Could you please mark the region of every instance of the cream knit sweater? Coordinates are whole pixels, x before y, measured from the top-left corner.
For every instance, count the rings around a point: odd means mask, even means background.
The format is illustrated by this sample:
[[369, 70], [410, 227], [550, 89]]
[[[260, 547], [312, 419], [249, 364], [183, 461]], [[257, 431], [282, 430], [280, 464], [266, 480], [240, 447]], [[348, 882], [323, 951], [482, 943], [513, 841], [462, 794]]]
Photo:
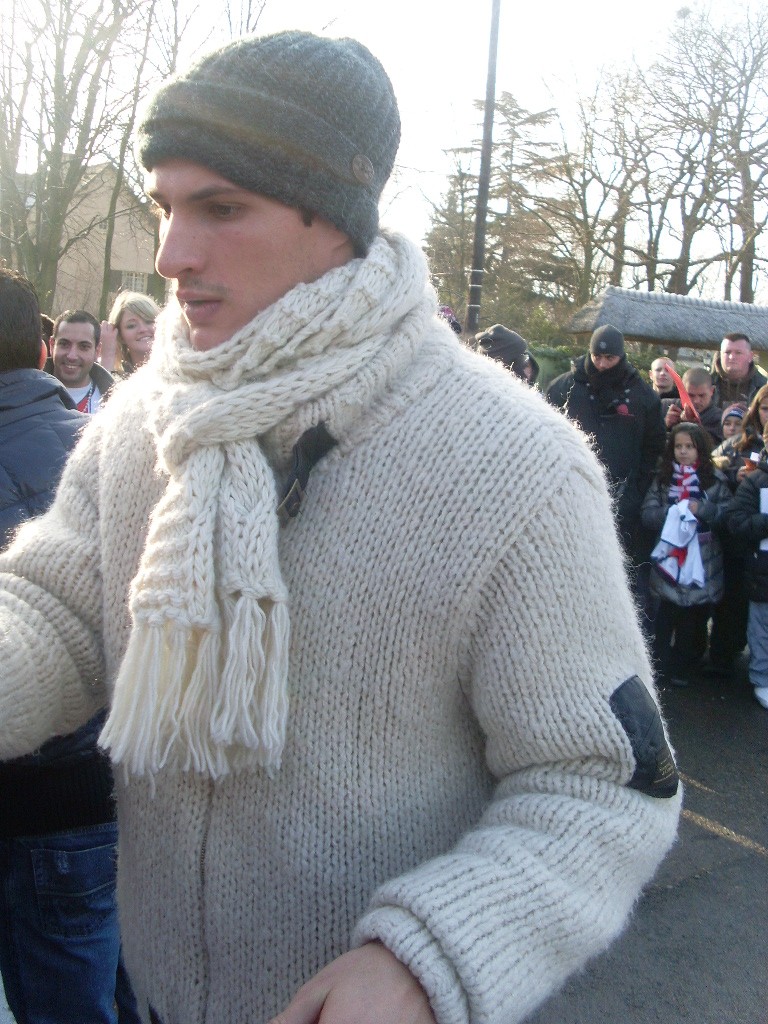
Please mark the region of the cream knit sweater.
[[[279, 563], [290, 602], [289, 711], [281, 769], [271, 777], [257, 767], [216, 780], [191, 773], [159, 773], [155, 784], [118, 773], [119, 899], [126, 959], [141, 1001], [150, 1001], [165, 1024], [263, 1024], [285, 1004], [300, 984], [351, 944], [378, 938], [409, 966], [427, 990], [439, 1024], [515, 1024], [615, 937], [675, 836], [680, 798], [654, 799], [626, 786], [636, 767], [630, 741], [608, 704], [612, 692], [634, 674], [650, 685], [651, 673], [625, 580], [602, 471], [577, 430], [533, 392], [490, 361], [462, 350], [449, 329], [431, 317], [423, 320], [420, 345], [375, 358], [335, 394], [303, 405], [263, 439], [280, 480], [297, 437], [319, 419], [337, 423], [339, 445], [313, 470], [301, 516], [279, 534]], [[122, 384], [86, 432], [69, 465], [53, 510], [26, 528], [0, 563], [0, 758], [26, 753], [48, 736], [77, 727], [107, 700], [132, 628], [127, 603], [153, 511], [165, 488], [150, 432], [141, 371]], [[368, 397], [355, 416], [340, 415], [363, 392]]]

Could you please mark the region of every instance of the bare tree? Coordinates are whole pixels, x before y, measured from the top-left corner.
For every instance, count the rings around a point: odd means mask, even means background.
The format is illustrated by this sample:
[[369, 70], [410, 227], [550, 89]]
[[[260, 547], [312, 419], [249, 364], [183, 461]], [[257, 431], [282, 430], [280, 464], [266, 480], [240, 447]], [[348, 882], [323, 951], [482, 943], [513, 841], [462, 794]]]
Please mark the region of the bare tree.
[[737, 268], [739, 273], [739, 300], [753, 303], [758, 259], [757, 242], [768, 220], [768, 16], [762, 10], [756, 17], [748, 13], [741, 25], [723, 27], [716, 37], [717, 53], [712, 56], [722, 61], [726, 78], [730, 85], [729, 100], [724, 107], [723, 117], [727, 148], [734, 173], [730, 182], [726, 201], [730, 214], [730, 221], [737, 229], [739, 238], [730, 250], [732, 257], [726, 275], [725, 296], [730, 298], [732, 280]]
[[766, 109], [768, 38], [765, 15], [717, 27], [708, 13], [694, 15], [687, 7], [679, 12], [677, 25], [665, 53], [646, 71], [637, 72], [636, 129], [632, 149], [642, 170], [632, 202], [639, 223], [645, 223], [645, 244], [634, 244], [635, 267], [644, 267], [647, 288], [664, 287], [667, 291], [684, 294], [714, 283], [719, 269], [724, 271], [724, 296], [730, 299], [733, 281], [739, 275], [741, 301], [753, 301], [757, 243], [766, 221], [766, 147], [768, 140]]
[[[567, 131], [552, 110], [529, 116], [507, 94], [499, 104], [484, 285], [485, 306], [493, 316], [548, 302], [550, 310], [585, 303], [607, 283], [687, 294], [721, 287], [727, 299], [738, 284], [738, 299], [753, 302], [758, 274], [767, 257], [761, 245], [768, 219], [768, 13], [763, 10], [717, 24], [711, 15], [682, 8], [664, 51], [650, 66], [603, 74], [592, 96], [577, 98], [577, 129]], [[435, 210], [430, 240], [437, 253], [442, 238], [444, 256], [447, 223], [456, 223], [462, 181], [454, 176], [445, 203]], [[546, 136], [549, 123], [560, 125], [559, 140]]]
[[578, 137], [575, 145], [568, 139], [566, 130], [560, 120], [560, 143], [556, 153], [542, 166], [532, 210], [551, 235], [561, 259], [569, 269], [572, 302], [583, 304], [608, 280], [617, 260], [623, 260], [624, 245], [620, 245], [617, 253], [617, 240], [625, 230], [632, 169], [606, 142], [606, 130], [601, 118], [597, 95], [577, 101]]
[[95, 227], [97, 223], [79, 224], [74, 234], [68, 231], [68, 219], [90, 162], [104, 158], [113, 149], [125, 124], [119, 119], [133, 88], [118, 64], [118, 54], [124, 55], [135, 31], [153, 5], [117, 0], [60, 0], [15, 0], [0, 13], [0, 42], [2, 115], [0, 121], [0, 185], [3, 211], [2, 234], [3, 253], [31, 279], [38, 290], [43, 308], [49, 308], [56, 284], [58, 262], [64, 252]]
[[104, 256], [101, 291], [99, 299], [99, 318], [106, 318], [111, 275], [111, 256], [117, 210], [121, 195], [126, 186], [126, 161], [135, 123], [137, 110], [141, 97], [141, 92], [154, 26], [154, 16], [157, 0], [150, 0], [147, 7], [143, 44], [138, 54], [135, 83], [126, 104], [126, 116], [119, 135], [119, 144], [115, 164], [115, 180], [111, 192], [105, 227]]
[[149, 52], [149, 76], [160, 80], [175, 74], [178, 68], [182, 42], [186, 40], [200, 19], [201, 15], [199, 4], [195, 2], [189, 3], [185, 0], [163, 0], [154, 10], [154, 46]]
[[237, 38], [255, 32], [261, 17], [267, 5], [267, 0], [241, 0], [236, 4], [227, 0], [225, 7], [225, 16], [230, 38]]

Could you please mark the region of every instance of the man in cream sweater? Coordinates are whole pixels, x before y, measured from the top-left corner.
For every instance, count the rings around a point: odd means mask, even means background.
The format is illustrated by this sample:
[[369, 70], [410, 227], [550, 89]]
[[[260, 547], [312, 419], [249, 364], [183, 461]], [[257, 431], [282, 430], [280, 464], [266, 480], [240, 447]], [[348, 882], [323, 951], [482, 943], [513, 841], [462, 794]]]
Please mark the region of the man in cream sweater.
[[378, 228], [377, 203], [394, 162], [401, 128], [392, 86], [379, 62], [359, 43], [290, 32], [235, 42], [162, 87], [146, 111], [136, 146], [160, 220], [159, 272], [174, 282], [176, 298], [162, 316], [149, 365], [118, 387], [73, 454], [52, 511], [26, 529], [0, 563], [0, 757], [16, 756], [110, 708], [101, 740], [114, 761], [120, 834], [118, 889], [126, 959], [146, 1020], [168, 1024], [311, 1024], [512, 1024], [523, 1019], [573, 971], [611, 942], [675, 837], [681, 795], [653, 693], [651, 671], [625, 581], [603, 473], [577, 429], [492, 361], [464, 350], [440, 318], [423, 256], [413, 242]]

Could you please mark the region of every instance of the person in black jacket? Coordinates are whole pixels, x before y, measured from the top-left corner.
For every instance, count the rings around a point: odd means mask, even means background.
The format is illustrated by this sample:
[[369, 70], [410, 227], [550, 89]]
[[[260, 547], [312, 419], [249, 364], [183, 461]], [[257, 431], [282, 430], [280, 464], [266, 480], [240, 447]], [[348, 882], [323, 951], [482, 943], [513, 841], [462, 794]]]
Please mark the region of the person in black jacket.
[[[704, 366], [695, 366], [687, 369], [683, 375], [682, 380], [700, 423], [709, 434], [713, 445], [718, 445], [723, 441], [722, 422], [722, 410], [714, 402], [714, 386], [711, 381], [709, 372]], [[697, 417], [682, 408], [682, 403], [679, 397], [673, 400], [662, 399], [662, 409], [666, 429], [671, 430], [678, 422], [695, 422]]]
[[552, 381], [546, 393], [547, 399], [593, 437], [598, 457], [605, 466], [615, 495], [618, 525], [627, 551], [637, 565], [646, 556], [650, 538], [640, 535], [640, 512], [644, 496], [651, 483], [657, 462], [665, 446], [666, 436], [659, 397], [626, 359], [623, 334], [612, 325], [603, 325], [592, 334], [588, 353], [576, 361], [574, 369]]
[[496, 324], [486, 330], [476, 334], [475, 339], [478, 351], [501, 363], [516, 376], [532, 385], [536, 384], [540, 370], [538, 363], [528, 349], [528, 344], [519, 334], [500, 324]]
[[[746, 558], [745, 581], [749, 603], [749, 612], [747, 628], [747, 641], [749, 648], [749, 675], [756, 699], [763, 707], [768, 708], [768, 453], [764, 448], [756, 468], [745, 474], [726, 513], [728, 528], [734, 537], [750, 547], [750, 551]], [[764, 443], [768, 445], [768, 425], [763, 434]]]
[[[18, 1022], [41, 1024], [52, 1020], [131, 1024], [139, 1020], [133, 995], [119, 959], [120, 945], [115, 893], [116, 828], [110, 765], [95, 745], [102, 723], [95, 718], [73, 735], [53, 739], [33, 755], [0, 764], [0, 968], [7, 1001]], [[62, 471], [88, 417], [77, 412], [65, 386], [41, 369], [46, 357], [37, 297], [30, 283], [12, 271], [0, 269], [0, 549], [5, 548], [20, 523], [45, 511], [53, 499]]]

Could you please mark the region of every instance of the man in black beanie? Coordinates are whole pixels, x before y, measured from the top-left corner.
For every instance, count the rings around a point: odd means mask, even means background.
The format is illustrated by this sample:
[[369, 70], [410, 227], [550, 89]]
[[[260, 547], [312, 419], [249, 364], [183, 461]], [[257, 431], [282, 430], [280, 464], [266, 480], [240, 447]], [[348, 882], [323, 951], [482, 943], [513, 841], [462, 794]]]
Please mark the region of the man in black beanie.
[[609, 323], [596, 328], [591, 337], [588, 353], [577, 360], [573, 370], [556, 378], [548, 387], [545, 397], [593, 437], [598, 457], [607, 469], [616, 502], [617, 521], [626, 550], [638, 565], [644, 559], [648, 542], [640, 527], [640, 513], [643, 497], [651, 482], [657, 461], [664, 448], [666, 437], [660, 399], [626, 358], [624, 335]]
[[[516, 1024], [613, 939], [674, 838], [679, 810], [677, 780], [624, 573], [603, 472], [581, 437], [537, 395], [464, 346], [441, 317], [420, 246], [378, 226], [378, 202], [395, 160], [401, 125], [392, 86], [379, 61], [359, 42], [293, 31], [232, 42], [160, 88], [139, 123], [137, 150], [159, 221], [158, 272], [175, 284], [146, 365], [117, 389], [70, 459], [52, 509], [36, 527], [24, 528], [0, 563], [0, 758], [18, 756], [103, 708], [109, 713], [99, 740], [113, 761], [119, 825], [118, 894], [126, 960], [145, 1020], [157, 1024], [429, 1024]], [[583, 572], [599, 544], [600, 574]]]

